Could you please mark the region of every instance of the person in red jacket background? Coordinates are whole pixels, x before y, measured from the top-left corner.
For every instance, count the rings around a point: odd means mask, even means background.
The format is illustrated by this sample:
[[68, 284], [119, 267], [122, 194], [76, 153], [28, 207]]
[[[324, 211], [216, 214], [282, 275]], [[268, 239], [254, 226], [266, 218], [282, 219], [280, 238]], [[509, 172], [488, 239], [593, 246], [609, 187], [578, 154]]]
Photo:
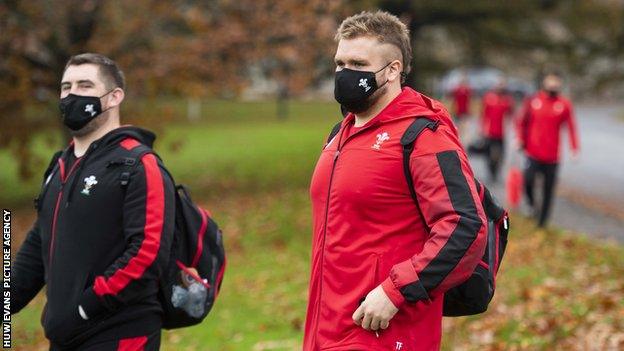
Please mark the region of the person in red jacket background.
[[462, 139], [466, 137], [467, 121], [470, 115], [470, 104], [472, 95], [472, 91], [468, 82], [467, 74], [463, 71], [460, 81], [449, 94], [453, 102], [454, 120], [458, 127], [460, 135]]
[[[472, 171], [450, 116], [442, 104], [402, 85], [410, 68], [411, 50], [408, 29], [398, 18], [387, 12], [364, 12], [345, 19], [337, 31], [335, 98], [348, 112], [337, 133], [324, 147], [313, 174], [310, 191], [313, 213], [313, 238], [310, 287], [303, 350], [435, 350], [440, 348], [444, 292], [468, 279], [484, 253], [486, 242], [486, 219], [476, 188]], [[426, 117], [440, 123], [436, 131], [426, 129], [418, 138], [410, 158], [410, 166], [419, 207], [413, 201], [403, 171], [401, 137], [410, 124], [418, 117]]]
[[472, 91], [468, 83], [468, 79], [465, 73], [462, 73], [462, 77], [458, 85], [452, 90], [451, 95], [453, 99], [454, 113], [455, 117], [460, 120], [470, 114], [470, 102]]
[[500, 167], [504, 153], [504, 123], [505, 117], [511, 117], [513, 112], [514, 104], [513, 97], [507, 92], [507, 83], [505, 77], [500, 77], [495, 87], [484, 95], [482, 101], [482, 117], [481, 124], [485, 145], [485, 152], [488, 159], [488, 166], [492, 182], [497, 180]]
[[[555, 71], [549, 71], [543, 74], [542, 89], [533, 96], [526, 100], [518, 118], [518, 133], [519, 145], [525, 152], [527, 159], [524, 177], [525, 181], [525, 189], [528, 203], [541, 228], [545, 226], [549, 216], [555, 185], [558, 165], [560, 161], [559, 138], [562, 127], [567, 126], [573, 159], [577, 159], [579, 152], [579, 141], [572, 103], [560, 94], [563, 82], [561, 74]], [[534, 183], [537, 175], [543, 176], [542, 201], [541, 207], [536, 207], [534, 196]]]

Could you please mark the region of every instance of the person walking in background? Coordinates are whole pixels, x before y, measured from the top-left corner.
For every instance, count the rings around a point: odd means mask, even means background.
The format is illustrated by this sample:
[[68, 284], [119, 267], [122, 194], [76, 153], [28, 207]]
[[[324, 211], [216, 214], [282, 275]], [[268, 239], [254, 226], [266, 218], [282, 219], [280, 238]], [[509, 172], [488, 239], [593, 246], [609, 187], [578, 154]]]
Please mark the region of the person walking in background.
[[11, 314], [19, 313], [46, 285], [46, 303], [41, 320], [46, 336], [50, 341], [50, 350], [142, 350], [159, 350], [162, 321], [162, 308], [158, 299], [158, 280], [167, 264], [174, 232], [175, 196], [172, 180], [163, 172], [163, 166], [157, 157], [150, 153], [143, 156], [129, 169], [133, 149], [142, 144], [151, 147], [156, 136], [152, 133], [136, 127], [120, 125], [120, 106], [124, 99], [125, 80], [122, 72], [113, 60], [98, 54], [87, 53], [70, 57], [66, 65], [60, 86], [60, 106], [63, 122], [72, 135], [72, 143], [54, 156], [45, 174], [41, 192], [36, 201], [37, 219], [20, 248], [13, 264]]
[[468, 120], [470, 116], [470, 105], [472, 96], [472, 92], [466, 72], [462, 72], [459, 83], [451, 90], [450, 95], [453, 107], [453, 118], [459, 130], [459, 134], [463, 141], [465, 142]]
[[[542, 75], [541, 90], [526, 100], [518, 116], [517, 133], [520, 148], [524, 150], [527, 160], [524, 173], [525, 189], [528, 204], [540, 227], [545, 227], [549, 218], [556, 181], [558, 166], [560, 162], [560, 132], [563, 127], [567, 127], [569, 137], [572, 159], [578, 159], [580, 147], [575, 118], [572, 103], [561, 94], [563, 82], [561, 73], [554, 71], [547, 71]], [[537, 207], [534, 190], [537, 175], [543, 177], [542, 199], [541, 206]]]
[[504, 77], [500, 77], [494, 88], [486, 93], [482, 99], [481, 124], [481, 128], [483, 139], [484, 153], [487, 158], [490, 179], [493, 183], [497, 181], [500, 168], [504, 154], [505, 118], [512, 116], [514, 105], [513, 97], [507, 92], [507, 82]]
[[472, 91], [468, 82], [468, 77], [464, 71], [459, 82], [454, 88], [451, 92], [451, 95], [453, 103], [453, 107], [454, 117], [458, 120], [462, 120], [462, 118], [469, 116], [470, 112], [470, 103], [472, 95]]
[[[345, 19], [337, 31], [335, 98], [349, 112], [323, 150], [315, 168], [310, 189], [313, 213], [313, 240], [309, 297], [304, 334], [304, 350], [435, 350], [440, 349], [444, 292], [468, 279], [484, 253], [486, 242], [486, 217], [476, 189], [472, 171], [450, 116], [441, 103], [401, 85], [410, 69], [411, 51], [408, 29], [397, 17], [382, 11], [374, 13], [364, 12]], [[418, 207], [410, 193], [403, 167], [402, 135], [415, 120], [421, 117], [435, 120], [436, 130], [425, 129], [416, 141], [409, 160]]]

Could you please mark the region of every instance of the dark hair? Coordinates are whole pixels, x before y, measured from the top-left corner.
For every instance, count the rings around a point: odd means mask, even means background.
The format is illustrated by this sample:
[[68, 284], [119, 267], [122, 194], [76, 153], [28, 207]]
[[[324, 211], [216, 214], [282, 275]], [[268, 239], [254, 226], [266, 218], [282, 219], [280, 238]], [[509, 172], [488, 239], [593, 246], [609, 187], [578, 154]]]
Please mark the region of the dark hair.
[[563, 79], [563, 75], [561, 71], [557, 69], [551, 68], [545, 68], [547, 69], [543, 69], [540, 75], [542, 81], [545, 77], [550, 76], [555, 76], [561, 79]]
[[93, 64], [99, 66], [99, 73], [108, 89], [112, 89], [116, 87], [123, 89], [125, 89], [125, 78], [123, 73], [115, 62], [111, 59], [103, 55], [95, 53], [83, 53], [70, 57], [65, 66], [65, 70], [72, 65]]

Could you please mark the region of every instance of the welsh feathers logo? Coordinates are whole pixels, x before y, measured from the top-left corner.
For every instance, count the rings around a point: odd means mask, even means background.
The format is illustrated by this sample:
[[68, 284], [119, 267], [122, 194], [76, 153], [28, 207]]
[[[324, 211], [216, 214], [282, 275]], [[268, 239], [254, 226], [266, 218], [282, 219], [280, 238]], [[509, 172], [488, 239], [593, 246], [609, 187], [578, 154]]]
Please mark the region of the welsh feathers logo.
[[372, 148], [378, 151], [383, 143], [384, 142], [390, 139], [390, 137], [388, 133], [387, 132], [384, 132], [377, 134], [377, 139], [375, 143], [375, 144], [372, 145]]
[[92, 104], [87, 104], [85, 107], [85, 111], [83, 112], [90, 113], [91, 116], [94, 116], [96, 113], [94, 109], [94, 105]]
[[84, 178], [85, 186], [81, 193], [85, 195], [90, 195], [90, 191], [92, 187], [98, 183], [95, 176], [91, 175], [91, 176]]
[[359, 80], [359, 85], [357, 86], [360, 86], [364, 88], [365, 92], [368, 92], [371, 88], [368, 83], [368, 79], [364, 78], [363, 78]]

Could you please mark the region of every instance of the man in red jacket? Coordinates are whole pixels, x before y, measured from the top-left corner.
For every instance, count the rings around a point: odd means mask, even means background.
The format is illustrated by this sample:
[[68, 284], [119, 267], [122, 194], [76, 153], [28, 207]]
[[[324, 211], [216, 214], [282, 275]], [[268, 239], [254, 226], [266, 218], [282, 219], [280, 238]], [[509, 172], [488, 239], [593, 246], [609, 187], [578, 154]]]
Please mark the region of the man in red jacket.
[[[313, 240], [310, 287], [303, 350], [433, 350], [440, 348], [442, 312], [444, 292], [467, 279], [484, 253], [486, 233], [486, 218], [476, 190], [472, 171], [448, 112], [440, 103], [402, 85], [403, 78], [410, 68], [411, 52], [408, 30], [396, 17], [384, 12], [364, 12], [344, 20], [337, 32], [335, 99], [350, 112], [344, 119], [339, 132], [324, 148], [314, 171], [310, 189], [313, 209]], [[409, 162], [420, 211], [413, 200], [403, 171], [401, 137], [409, 125], [419, 116], [439, 121], [437, 130], [425, 130], [417, 140]]]
[[485, 144], [485, 152], [488, 159], [488, 164], [491, 180], [496, 182], [501, 163], [504, 153], [504, 118], [512, 115], [514, 103], [513, 97], [508, 93], [505, 79], [501, 77], [494, 88], [486, 93], [483, 97], [482, 102], [482, 132]]
[[459, 130], [459, 134], [462, 139], [466, 137], [468, 119], [470, 115], [470, 104], [472, 93], [472, 91], [469, 85], [467, 74], [463, 71], [460, 81], [456, 87], [450, 92], [450, 96], [453, 102], [454, 119]]
[[459, 120], [460, 120], [470, 114], [470, 101], [472, 92], [468, 83], [468, 78], [464, 72], [460, 81], [458, 85], [452, 90], [451, 95], [453, 99], [455, 116]]
[[[556, 180], [556, 175], [560, 156], [559, 149], [559, 141], [560, 131], [563, 126], [567, 126], [568, 130], [573, 159], [577, 159], [579, 151], [579, 141], [573, 109], [571, 102], [560, 94], [562, 86], [562, 78], [560, 73], [552, 71], [544, 74], [542, 82], [542, 90], [526, 100], [518, 119], [518, 134], [520, 145], [524, 150], [527, 157], [527, 164], [524, 177], [525, 181], [525, 189], [528, 203], [537, 219], [539, 227], [544, 227], [548, 219]], [[543, 178], [542, 201], [541, 207], [538, 211], [535, 206], [534, 193], [535, 176], [540, 174]]]

